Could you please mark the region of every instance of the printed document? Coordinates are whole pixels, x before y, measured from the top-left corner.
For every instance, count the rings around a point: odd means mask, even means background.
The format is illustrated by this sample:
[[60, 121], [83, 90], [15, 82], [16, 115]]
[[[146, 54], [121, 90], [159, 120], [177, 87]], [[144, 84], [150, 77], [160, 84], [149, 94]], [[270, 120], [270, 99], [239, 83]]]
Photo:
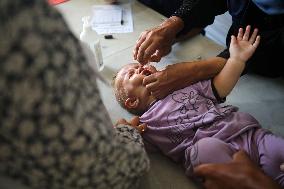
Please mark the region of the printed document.
[[96, 31], [99, 34], [121, 33], [126, 33], [133, 32], [133, 21], [131, 8], [131, 4], [129, 3], [130, 4], [112, 5], [97, 5], [93, 6], [92, 10], [91, 23], [92, 29]]

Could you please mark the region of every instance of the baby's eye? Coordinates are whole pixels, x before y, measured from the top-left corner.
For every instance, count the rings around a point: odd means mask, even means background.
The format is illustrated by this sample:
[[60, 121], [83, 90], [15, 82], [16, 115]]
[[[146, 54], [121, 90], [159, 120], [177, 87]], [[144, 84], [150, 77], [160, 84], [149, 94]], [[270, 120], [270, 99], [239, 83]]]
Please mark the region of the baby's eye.
[[131, 78], [131, 75], [132, 77], [135, 72], [133, 70], [128, 73], [128, 77]]

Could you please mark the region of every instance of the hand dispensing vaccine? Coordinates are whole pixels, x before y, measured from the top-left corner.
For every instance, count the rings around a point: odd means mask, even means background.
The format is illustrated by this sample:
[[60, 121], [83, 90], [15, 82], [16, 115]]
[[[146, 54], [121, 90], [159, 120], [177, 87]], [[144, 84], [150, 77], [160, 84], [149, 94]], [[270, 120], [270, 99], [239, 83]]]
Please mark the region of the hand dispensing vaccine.
[[94, 55], [96, 64], [99, 71], [102, 71], [104, 67], [102, 54], [101, 49], [100, 41], [99, 36], [95, 30], [92, 30], [91, 26], [89, 22], [89, 17], [83, 17], [82, 19], [83, 23], [83, 27], [82, 31], [80, 35], [80, 40], [88, 46], [89, 46]]

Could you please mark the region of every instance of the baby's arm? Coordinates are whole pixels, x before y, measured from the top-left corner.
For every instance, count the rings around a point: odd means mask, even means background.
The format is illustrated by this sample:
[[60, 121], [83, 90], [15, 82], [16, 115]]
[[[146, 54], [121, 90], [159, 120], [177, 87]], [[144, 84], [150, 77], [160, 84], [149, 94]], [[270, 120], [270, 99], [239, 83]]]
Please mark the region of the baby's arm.
[[260, 36], [257, 36], [258, 31], [256, 28], [250, 37], [249, 35], [250, 33], [250, 26], [247, 26], [244, 34], [242, 28], [239, 29], [239, 32], [237, 38], [235, 36], [231, 36], [231, 42], [229, 50], [230, 52], [230, 57], [224, 67], [219, 74], [214, 77], [213, 82], [214, 85], [218, 93], [221, 98], [225, 97], [231, 92], [233, 88], [236, 84], [239, 78], [245, 67], [245, 62], [252, 56], [260, 42]]

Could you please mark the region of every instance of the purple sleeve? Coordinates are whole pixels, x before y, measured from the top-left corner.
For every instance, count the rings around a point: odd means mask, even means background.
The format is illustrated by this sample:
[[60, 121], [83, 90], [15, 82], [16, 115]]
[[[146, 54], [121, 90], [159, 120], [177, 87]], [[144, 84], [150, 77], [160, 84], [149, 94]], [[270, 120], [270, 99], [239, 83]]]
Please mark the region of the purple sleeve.
[[196, 89], [199, 93], [201, 95], [212, 100], [218, 102], [216, 103], [221, 103], [225, 102], [226, 98], [221, 98], [218, 93], [211, 79], [210, 80], [206, 80], [200, 81], [192, 85], [192, 87]]

